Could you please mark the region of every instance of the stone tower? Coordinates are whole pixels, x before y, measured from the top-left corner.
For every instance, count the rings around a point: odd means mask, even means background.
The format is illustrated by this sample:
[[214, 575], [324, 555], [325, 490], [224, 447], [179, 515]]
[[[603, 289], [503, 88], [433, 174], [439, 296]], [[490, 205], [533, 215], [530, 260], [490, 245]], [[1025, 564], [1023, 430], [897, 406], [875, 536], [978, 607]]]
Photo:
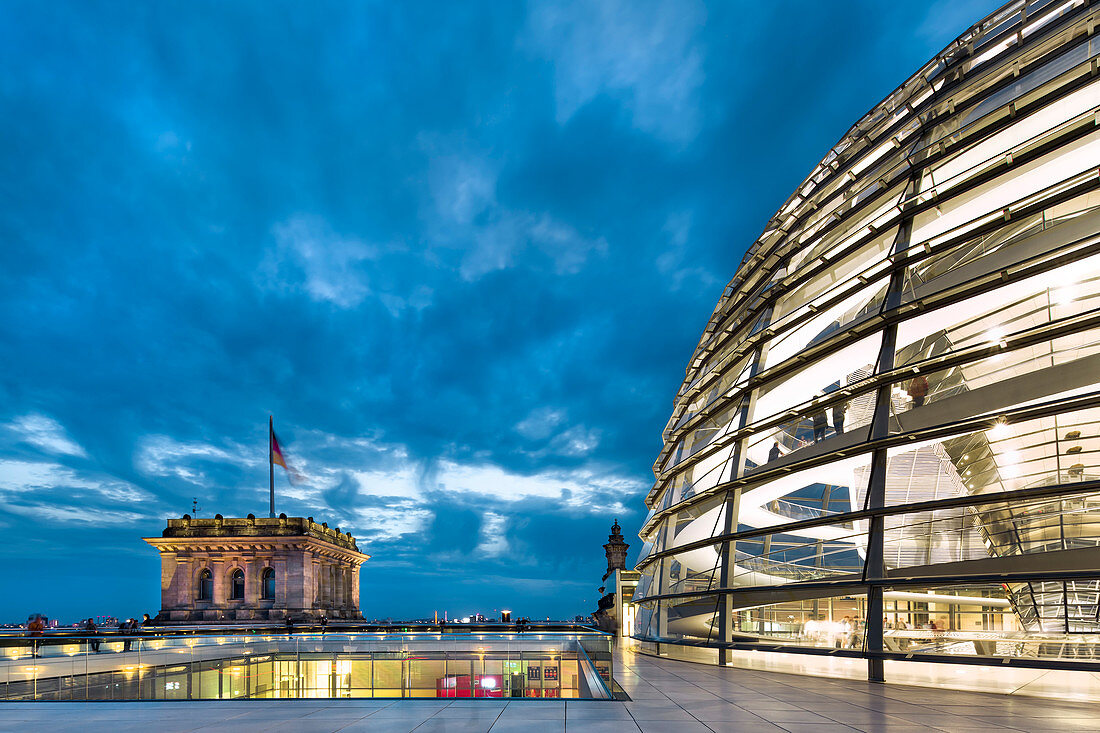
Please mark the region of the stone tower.
[[607, 571], [603, 577], [604, 580], [615, 570], [626, 570], [626, 558], [629, 545], [625, 542], [621, 532], [621, 528], [616, 519], [612, 527], [612, 530], [609, 536], [609, 542], [604, 545], [608, 565]]
[[212, 518], [169, 519], [161, 537], [143, 538], [160, 552], [162, 564], [162, 607], [157, 621], [164, 623], [193, 623], [239, 621], [308, 620], [324, 616], [334, 619], [361, 619], [359, 568], [370, 556], [360, 552], [353, 535], [301, 517], [256, 518], [252, 513], [245, 518], [224, 518], [219, 513]]

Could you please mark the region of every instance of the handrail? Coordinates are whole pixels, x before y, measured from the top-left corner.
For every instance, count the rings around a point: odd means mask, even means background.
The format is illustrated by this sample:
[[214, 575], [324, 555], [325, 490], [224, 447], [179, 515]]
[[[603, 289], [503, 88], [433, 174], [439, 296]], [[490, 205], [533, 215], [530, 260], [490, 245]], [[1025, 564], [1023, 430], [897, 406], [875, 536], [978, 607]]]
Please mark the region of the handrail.
[[579, 656], [583, 656], [584, 661], [588, 664], [584, 667], [586, 682], [591, 687], [591, 678], [594, 676], [598, 686], [604, 694], [604, 699], [614, 699], [612, 692], [596, 669], [594, 664], [583, 647], [578, 641], [577, 648]]

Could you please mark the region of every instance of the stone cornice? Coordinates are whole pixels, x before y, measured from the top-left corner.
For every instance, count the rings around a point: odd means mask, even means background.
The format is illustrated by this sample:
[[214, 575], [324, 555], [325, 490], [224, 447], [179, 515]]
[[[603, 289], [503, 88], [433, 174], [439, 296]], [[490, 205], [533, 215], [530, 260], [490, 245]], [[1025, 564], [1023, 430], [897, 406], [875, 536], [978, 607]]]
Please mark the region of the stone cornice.
[[369, 559], [369, 555], [310, 536], [297, 535], [285, 537], [269, 536], [243, 537], [238, 536], [158, 537], [148, 537], [142, 539], [163, 554], [225, 553], [238, 552], [251, 555], [262, 552], [270, 553], [288, 550], [313, 553], [322, 557], [336, 559], [359, 565]]

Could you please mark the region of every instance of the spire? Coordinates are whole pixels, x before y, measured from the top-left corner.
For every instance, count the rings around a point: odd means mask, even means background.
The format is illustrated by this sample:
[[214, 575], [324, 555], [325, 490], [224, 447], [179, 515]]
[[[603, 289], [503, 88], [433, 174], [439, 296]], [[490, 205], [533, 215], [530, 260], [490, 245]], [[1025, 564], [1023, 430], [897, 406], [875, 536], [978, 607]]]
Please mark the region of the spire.
[[604, 546], [608, 565], [604, 578], [606, 579], [614, 570], [626, 570], [626, 558], [629, 546], [625, 541], [621, 533], [621, 528], [616, 518], [613, 525], [607, 542]]

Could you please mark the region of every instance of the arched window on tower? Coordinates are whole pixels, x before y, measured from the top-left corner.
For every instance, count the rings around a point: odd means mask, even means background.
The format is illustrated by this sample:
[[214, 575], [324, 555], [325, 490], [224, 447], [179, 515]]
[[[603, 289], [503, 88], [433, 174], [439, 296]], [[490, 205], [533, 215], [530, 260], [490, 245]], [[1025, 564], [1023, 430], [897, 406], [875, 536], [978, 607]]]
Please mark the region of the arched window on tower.
[[198, 600], [203, 601], [207, 601], [212, 600], [213, 592], [213, 578], [210, 569], [204, 569], [200, 572], [198, 584]]
[[262, 573], [261, 596], [262, 600], [274, 600], [275, 596], [275, 571], [271, 568], [265, 568]]
[[240, 568], [234, 570], [231, 576], [231, 591], [230, 600], [244, 600], [244, 589], [245, 585], [244, 574]]

